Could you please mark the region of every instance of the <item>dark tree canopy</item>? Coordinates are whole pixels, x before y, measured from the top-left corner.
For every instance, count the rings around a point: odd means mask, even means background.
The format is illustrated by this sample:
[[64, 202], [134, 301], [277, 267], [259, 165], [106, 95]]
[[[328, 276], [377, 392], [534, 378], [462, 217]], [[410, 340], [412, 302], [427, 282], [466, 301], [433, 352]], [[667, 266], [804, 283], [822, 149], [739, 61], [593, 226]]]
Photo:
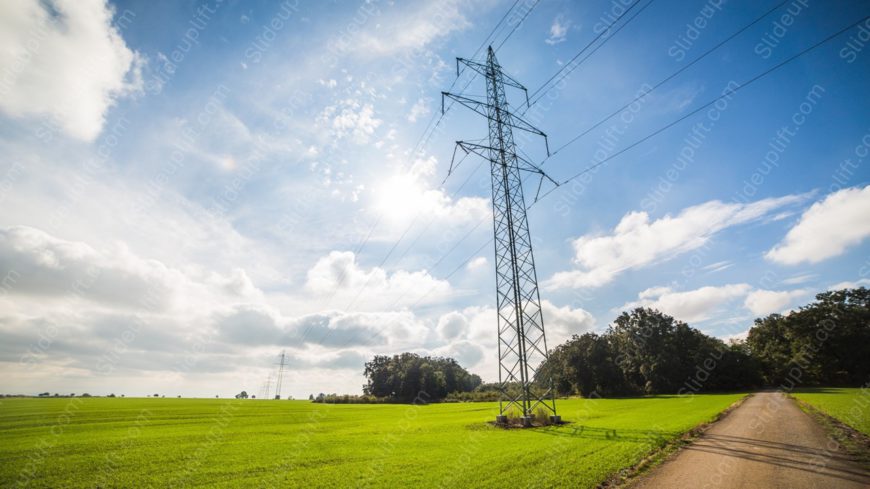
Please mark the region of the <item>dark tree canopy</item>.
[[607, 396], [701, 392], [750, 389], [762, 385], [789, 388], [800, 385], [860, 385], [870, 380], [870, 291], [863, 288], [824, 292], [816, 296], [816, 301], [786, 316], [774, 314], [756, 320], [745, 342], [736, 342], [729, 345], [656, 310], [641, 308], [622, 313], [604, 334], [589, 333], [574, 337], [551, 352], [549, 361], [542, 366], [540, 379], [551, 378], [558, 393]]
[[764, 381], [771, 385], [783, 386], [823, 384], [828, 385], [860, 385], [870, 379], [870, 290], [863, 287], [821, 293], [816, 296], [816, 301], [786, 316], [774, 314], [756, 320], [747, 338], [747, 345], [751, 354], [759, 360]]
[[672, 317], [652, 309], [638, 308], [621, 314], [604, 334], [587, 333], [573, 338], [553, 351], [543, 367], [540, 378], [551, 378], [559, 394], [572, 394], [610, 396], [674, 393], [688, 394], [698, 392], [746, 388], [754, 386], [758, 381], [752, 361], [745, 349], [738, 345], [727, 345], [720, 340], [710, 337]]
[[371, 361], [366, 363], [364, 373], [368, 382], [363, 386], [364, 394], [382, 398], [389, 398], [403, 402], [410, 402], [422, 394], [423, 398], [428, 401], [436, 401], [444, 399], [448, 394], [455, 392], [468, 392], [473, 390], [482, 382], [479, 376], [469, 373], [451, 358], [421, 356], [413, 353], [403, 353], [395, 356], [375, 356]]

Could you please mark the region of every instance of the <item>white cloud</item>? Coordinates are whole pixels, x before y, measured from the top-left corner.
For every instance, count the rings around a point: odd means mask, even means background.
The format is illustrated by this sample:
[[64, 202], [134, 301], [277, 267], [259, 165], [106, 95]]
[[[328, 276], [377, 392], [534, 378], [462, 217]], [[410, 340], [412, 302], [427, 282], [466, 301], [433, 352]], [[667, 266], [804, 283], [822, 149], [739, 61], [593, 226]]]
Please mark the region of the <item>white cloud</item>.
[[543, 314], [548, 347], [553, 348], [569, 339], [573, 335], [579, 335], [593, 330], [596, 323], [594, 316], [587, 311], [581, 308], [573, 308], [569, 306], [558, 307], [547, 300], [542, 300], [542, 314]]
[[431, 110], [425, 99], [421, 98], [412, 106], [408, 115], [407, 120], [412, 123], [417, 121], [421, 117], [428, 116], [431, 112]]
[[733, 342], [742, 342], [746, 340], [748, 336], [749, 331], [748, 329], [741, 332], [736, 333], [725, 336], [721, 338], [727, 345]]
[[385, 216], [398, 228], [402, 228], [413, 220], [424, 217], [453, 225], [479, 222], [491, 214], [488, 198], [468, 197], [453, 198], [440, 188], [432, 188], [428, 181], [436, 172], [437, 160], [431, 156], [427, 158], [418, 158], [407, 168], [401, 170], [376, 187], [374, 193], [377, 197], [375, 208], [379, 215]]
[[140, 90], [143, 57], [128, 48], [116, 27], [112, 25], [113, 9], [103, 0], [57, 0], [51, 1], [25, 0], [0, 3], [0, 46], [0, 110], [13, 117], [41, 117], [64, 130], [70, 136], [83, 140], [93, 140], [101, 131], [106, 113], [118, 98]]
[[781, 313], [797, 298], [805, 296], [809, 293], [807, 290], [800, 289], [788, 291], [781, 291], [765, 290], [761, 289], [749, 293], [744, 302], [745, 307], [757, 316], [765, 316], [772, 313]]
[[488, 262], [487, 257], [481, 256], [473, 259], [469, 262], [466, 268], [470, 271], [476, 270], [480, 268], [485, 266]]
[[813, 204], [801, 217], [799, 221], [787, 234], [783, 240], [765, 255], [768, 259], [781, 264], [792, 265], [804, 262], [816, 263], [843, 253], [849, 248], [858, 244], [870, 236], [870, 184], [862, 189], [856, 188], [843, 189], [826, 197], [823, 201]]
[[297, 349], [307, 345], [336, 348], [367, 347], [407, 347], [419, 344], [428, 334], [428, 329], [411, 311], [387, 312], [340, 312], [334, 311], [287, 318], [270, 307], [242, 305], [216, 315], [215, 323], [222, 339], [232, 344], [284, 346]]
[[[436, 353], [455, 355], [462, 365], [468, 367], [486, 380], [492, 380], [498, 371], [497, 344], [497, 316], [494, 308], [477, 306], [441, 315], [437, 329], [442, 330], [447, 334], [439, 334], [439, 338], [450, 343], [436, 349]], [[548, 347], [551, 349], [565, 341], [575, 334], [579, 335], [593, 330], [596, 323], [595, 318], [586, 310], [569, 306], [557, 306], [547, 300], [542, 300], [542, 310]]]
[[703, 269], [709, 273], [715, 273], [729, 268], [733, 266], [733, 262], [727, 261], [721, 261], [708, 265], [704, 266]]
[[830, 285], [826, 290], [833, 291], [845, 289], [851, 289], [863, 287], [870, 287], [870, 279], [860, 279], [856, 281], [845, 281]]
[[352, 99], [346, 99], [324, 109], [318, 117], [318, 122], [330, 128], [335, 138], [339, 139], [349, 137], [355, 142], [362, 144], [367, 143], [377, 128], [381, 125], [382, 121], [374, 116], [374, 107], [370, 104], [364, 104]]
[[437, 324], [436, 329], [440, 338], [446, 341], [450, 341], [459, 338], [464, 338], [467, 334], [469, 330], [469, 321], [463, 314], [454, 311], [440, 317]]
[[[467, 29], [471, 24], [460, 10], [467, 3], [460, 0], [439, 0], [410, 3], [408, 9], [396, 12], [396, 17], [382, 19], [375, 29], [366, 29], [349, 43], [334, 43], [338, 51], [348, 51], [368, 56], [387, 56], [422, 49], [439, 39], [445, 38], [455, 31]], [[382, 11], [376, 10], [378, 15], [382, 15]]]
[[571, 22], [564, 19], [564, 15], [560, 14], [554, 18], [549, 31], [549, 37], [544, 41], [548, 44], [553, 45], [566, 41], [568, 31], [571, 26]]
[[[433, 353], [442, 356], [453, 358], [463, 367], [467, 369], [477, 366], [486, 355], [485, 349], [478, 344], [467, 341], [460, 341], [435, 349]], [[485, 372], [485, 378], [491, 378], [492, 372]]]
[[236, 268], [225, 276], [213, 271], [206, 274], [193, 270], [186, 271], [168, 266], [158, 260], [142, 258], [120, 242], [99, 250], [84, 242], [62, 239], [35, 228], [24, 226], [0, 228], [0, 270], [14, 271], [14, 283], [6, 289], [6, 294], [16, 296], [19, 300], [60, 301], [83, 300], [95, 305], [117, 309], [132, 309], [154, 313], [189, 311], [234, 301], [258, 300], [263, 294], [254, 284], [244, 269]]
[[59, 239], [35, 228], [23, 226], [0, 229], [0, 269], [14, 271], [17, 276], [13, 287], [8, 288], [10, 293], [48, 297], [67, 296], [142, 308], [153, 307], [165, 310], [173, 300], [173, 291], [178, 283], [183, 282], [183, 276], [176, 270], [169, 269], [159, 262], [151, 260], [143, 260], [129, 252], [125, 247], [119, 246], [112, 252], [99, 252], [87, 244]]
[[667, 287], [658, 287], [645, 290], [639, 293], [640, 300], [624, 304], [620, 310], [628, 310], [640, 307], [648, 307], [659, 310], [680, 320], [690, 323], [704, 321], [714, 316], [719, 308], [735, 299], [746, 295], [752, 288], [747, 284], [732, 284], [721, 286], [706, 286], [691, 291], [677, 292]]
[[361, 268], [356, 262], [356, 258], [353, 252], [332, 251], [327, 256], [320, 258], [307, 273], [306, 289], [315, 294], [334, 294], [345, 299], [350, 299], [356, 307], [368, 309], [386, 306], [413, 303], [419, 300], [427, 302], [442, 299], [452, 290], [448, 281], [437, 279], [424, 270], [410, 272], [402, 270], [390, 273], [380, 267], [374, 267], [368, 270]]
[[590, 235], [581, 237], [573, 241], [575, 253], [574, 262], [580, 269], [557, 273], [544, 283], [548, 289], [566, 288], [595, 287], [609, 283], [623, 271], [670, 259], [680, 254], [703, 246], [717, 233], [727, 228], [759, 219], [774, 210], [803, 201], [805, 196], [794, 195], [778, 198], [771, 198], [745, 204], [713, 201], [684, 209], [676, 216], [667, 215], [652, 222], [646, 212], [633, 211], [625, 215], [611, 233], [600, 235]]
[[788, 285], [796, 285], [807, 282], [807, 281], [811, 280], [817, 276], [816, 274], [802, 274], [794, 276], [782, 280], [782, 283]]

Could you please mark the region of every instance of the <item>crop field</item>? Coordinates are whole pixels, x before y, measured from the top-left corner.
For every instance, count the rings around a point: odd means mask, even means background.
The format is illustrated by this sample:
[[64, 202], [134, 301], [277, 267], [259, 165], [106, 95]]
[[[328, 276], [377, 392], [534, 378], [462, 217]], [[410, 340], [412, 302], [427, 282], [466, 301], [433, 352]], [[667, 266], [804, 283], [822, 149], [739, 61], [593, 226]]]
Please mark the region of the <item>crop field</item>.
[[687, 397], [665, 396], [630, 399], [585, 400], [575, 399], [560, 401], [557, 408], [568, 423], [557, 427], [506, 430], [486, 424], [495, 416], [495, 403], [474, 403], [415, 405], [325, 405], [302, 401], [187, 399], [76, 398], [72, 399], [4, 399], [0, 405], [0, 479], [3, 487], [359, 487], [536, 487], [554, 485], [591, 488], [615, 472], [638, 462], [645, 454], [691, 428], [709, 420], [744, 395], [730, 394]]
[[793, 396], [805, 402], [863, 433], [870, 435], [870, 389], [864, 388], [818, 388], [816, 389], [801, 389], [792, 393]]

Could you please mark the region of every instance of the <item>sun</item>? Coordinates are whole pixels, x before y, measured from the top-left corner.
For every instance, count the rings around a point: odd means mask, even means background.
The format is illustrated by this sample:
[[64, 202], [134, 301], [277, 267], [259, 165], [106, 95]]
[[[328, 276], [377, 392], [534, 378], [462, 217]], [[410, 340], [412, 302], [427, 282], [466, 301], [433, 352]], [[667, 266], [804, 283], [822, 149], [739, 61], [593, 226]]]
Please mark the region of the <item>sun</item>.
[[384, 216], [395, 221], [404, 221], [417, 215], [425, 206], [428, 192], [413, 175], [405, 173], [392, 176], [383, 183], [375, 188], [376, 196], [376, 209]]

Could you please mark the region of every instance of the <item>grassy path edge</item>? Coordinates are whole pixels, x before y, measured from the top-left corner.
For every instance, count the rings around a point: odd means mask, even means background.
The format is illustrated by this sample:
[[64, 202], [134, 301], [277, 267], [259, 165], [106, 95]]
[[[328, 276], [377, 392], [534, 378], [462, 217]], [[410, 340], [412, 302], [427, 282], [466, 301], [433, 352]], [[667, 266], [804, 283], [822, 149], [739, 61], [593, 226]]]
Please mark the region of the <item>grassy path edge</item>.
[[683, 447], [692, 443], [711, 426], [725, 417], [754, 394], [750, 393], [735, 402], [717, 414], [709, 421], [699, 424], [675, 438], [667, 442], [664, 446], [651, 450], [645, 457], [635, 464], [617, 471], [596, 487], [596, 489], [616, 489], [628, 487], [640, 477], [652, 469], [660, 465], [677, 453]]
[[830, 415], [813, 405], [789, 394], [788, 396], [796, 402], [800, 409], [817, 421], [837, 444], [842, 448], [844, 452], [864, 467], [870, 470], [870, 437]]

